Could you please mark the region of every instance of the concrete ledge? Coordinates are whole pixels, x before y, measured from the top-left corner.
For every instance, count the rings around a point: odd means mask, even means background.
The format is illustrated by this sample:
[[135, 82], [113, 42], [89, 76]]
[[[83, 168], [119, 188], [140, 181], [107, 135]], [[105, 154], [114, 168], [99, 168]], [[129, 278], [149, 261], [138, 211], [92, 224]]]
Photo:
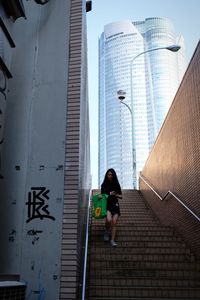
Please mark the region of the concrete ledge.
[[0, 281], [0, 288], [2, 287], [6, 287], [21, 286], [25, 286], [27, 285], [23, 282], [15, 281]]

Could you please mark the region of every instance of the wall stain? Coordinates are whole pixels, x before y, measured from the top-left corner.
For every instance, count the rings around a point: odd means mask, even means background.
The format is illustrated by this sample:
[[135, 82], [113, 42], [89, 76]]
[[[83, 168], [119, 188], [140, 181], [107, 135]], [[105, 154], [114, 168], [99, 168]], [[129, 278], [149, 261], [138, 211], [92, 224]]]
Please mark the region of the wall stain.
[[31, 270], [34, 271], [35, 266], [35, 262], [33, 260], [31, 263]]
[[16, 230], [13, 229], [9, 234], [9, 242], [14, 242], [15, 240], [16, 234]]
[[28, 231], [27, 230], [27, 235], [32, 236], [33, 236], [32, 242], [33, 246], [39, 239], [39, 236], [37, 235], [43, 232], [42, 230], [36, 230], [32, 229]]
[[60, 197], [56, 198], [56, 202], [59, 203], [63, 202], [62, 201], [62, 198], [61, 197], [59, 198]]
[[56, 171], [63, 170], [63, 165], [58, 165], [58, 168], [57, 166]]

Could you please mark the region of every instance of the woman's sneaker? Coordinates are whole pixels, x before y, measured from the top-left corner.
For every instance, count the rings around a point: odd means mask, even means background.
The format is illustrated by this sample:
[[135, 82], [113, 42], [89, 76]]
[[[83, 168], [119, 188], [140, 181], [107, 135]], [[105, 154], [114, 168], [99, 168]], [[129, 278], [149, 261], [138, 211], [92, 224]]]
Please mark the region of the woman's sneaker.
[[104, 236], [104, 241], [107, 242], [110, 240], [109, 233], [105, 231]]
[[117, 245], [117, 243], [113, 240], [111, 240], [110, 243], [112, 247], [116, 247]]

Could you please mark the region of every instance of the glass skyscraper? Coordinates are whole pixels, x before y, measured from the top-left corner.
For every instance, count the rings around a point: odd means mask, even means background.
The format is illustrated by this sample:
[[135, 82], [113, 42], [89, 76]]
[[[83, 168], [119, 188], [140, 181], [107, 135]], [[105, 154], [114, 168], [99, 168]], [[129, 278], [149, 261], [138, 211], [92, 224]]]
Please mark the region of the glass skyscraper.
[[[136, 174], [141, 170], [158, 133], [181, 80], [186, 67], [184, 51], [184, 42], [181, 36], [178, 40], [175, 34], [172, 22], [166, 18], [148, 18], [144, 21], [134, 22], [128, 20], [105, 25], [104, 30], [99, 40], [99, 186], [102, 181], [105, 173], [107, 169], [112, 167], [116, 170], [120, 183], [123, 188], [133, 188], [133, 157], [132, 148], [135, 148]], [[151, 49], [170, 46], [178, 43], [182, 48], [176, 53], [165, 49], [149, 52], [143, 55], [137, 55]], [[125, 105], [122, 105], [118, 99], [117, 92], [122, 89], [126, 93], [124, 102], [131, 108], [133, 117], [133, 125], [131, 118], [131, 114]], [[132, 125], [134, 129], [132, 139]]]

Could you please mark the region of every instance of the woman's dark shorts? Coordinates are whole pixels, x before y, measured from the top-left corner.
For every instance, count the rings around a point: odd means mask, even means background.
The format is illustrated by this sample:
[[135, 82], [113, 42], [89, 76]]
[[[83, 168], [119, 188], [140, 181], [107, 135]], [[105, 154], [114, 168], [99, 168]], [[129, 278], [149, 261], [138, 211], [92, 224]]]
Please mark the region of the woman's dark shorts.
[[116, 197], [113, 195], [109, 195], [107, 199], [107, 210], [111, 212], [112, 215], [118, 214], [120, 217], [120, 210], [119, 203], [117, 197]]

